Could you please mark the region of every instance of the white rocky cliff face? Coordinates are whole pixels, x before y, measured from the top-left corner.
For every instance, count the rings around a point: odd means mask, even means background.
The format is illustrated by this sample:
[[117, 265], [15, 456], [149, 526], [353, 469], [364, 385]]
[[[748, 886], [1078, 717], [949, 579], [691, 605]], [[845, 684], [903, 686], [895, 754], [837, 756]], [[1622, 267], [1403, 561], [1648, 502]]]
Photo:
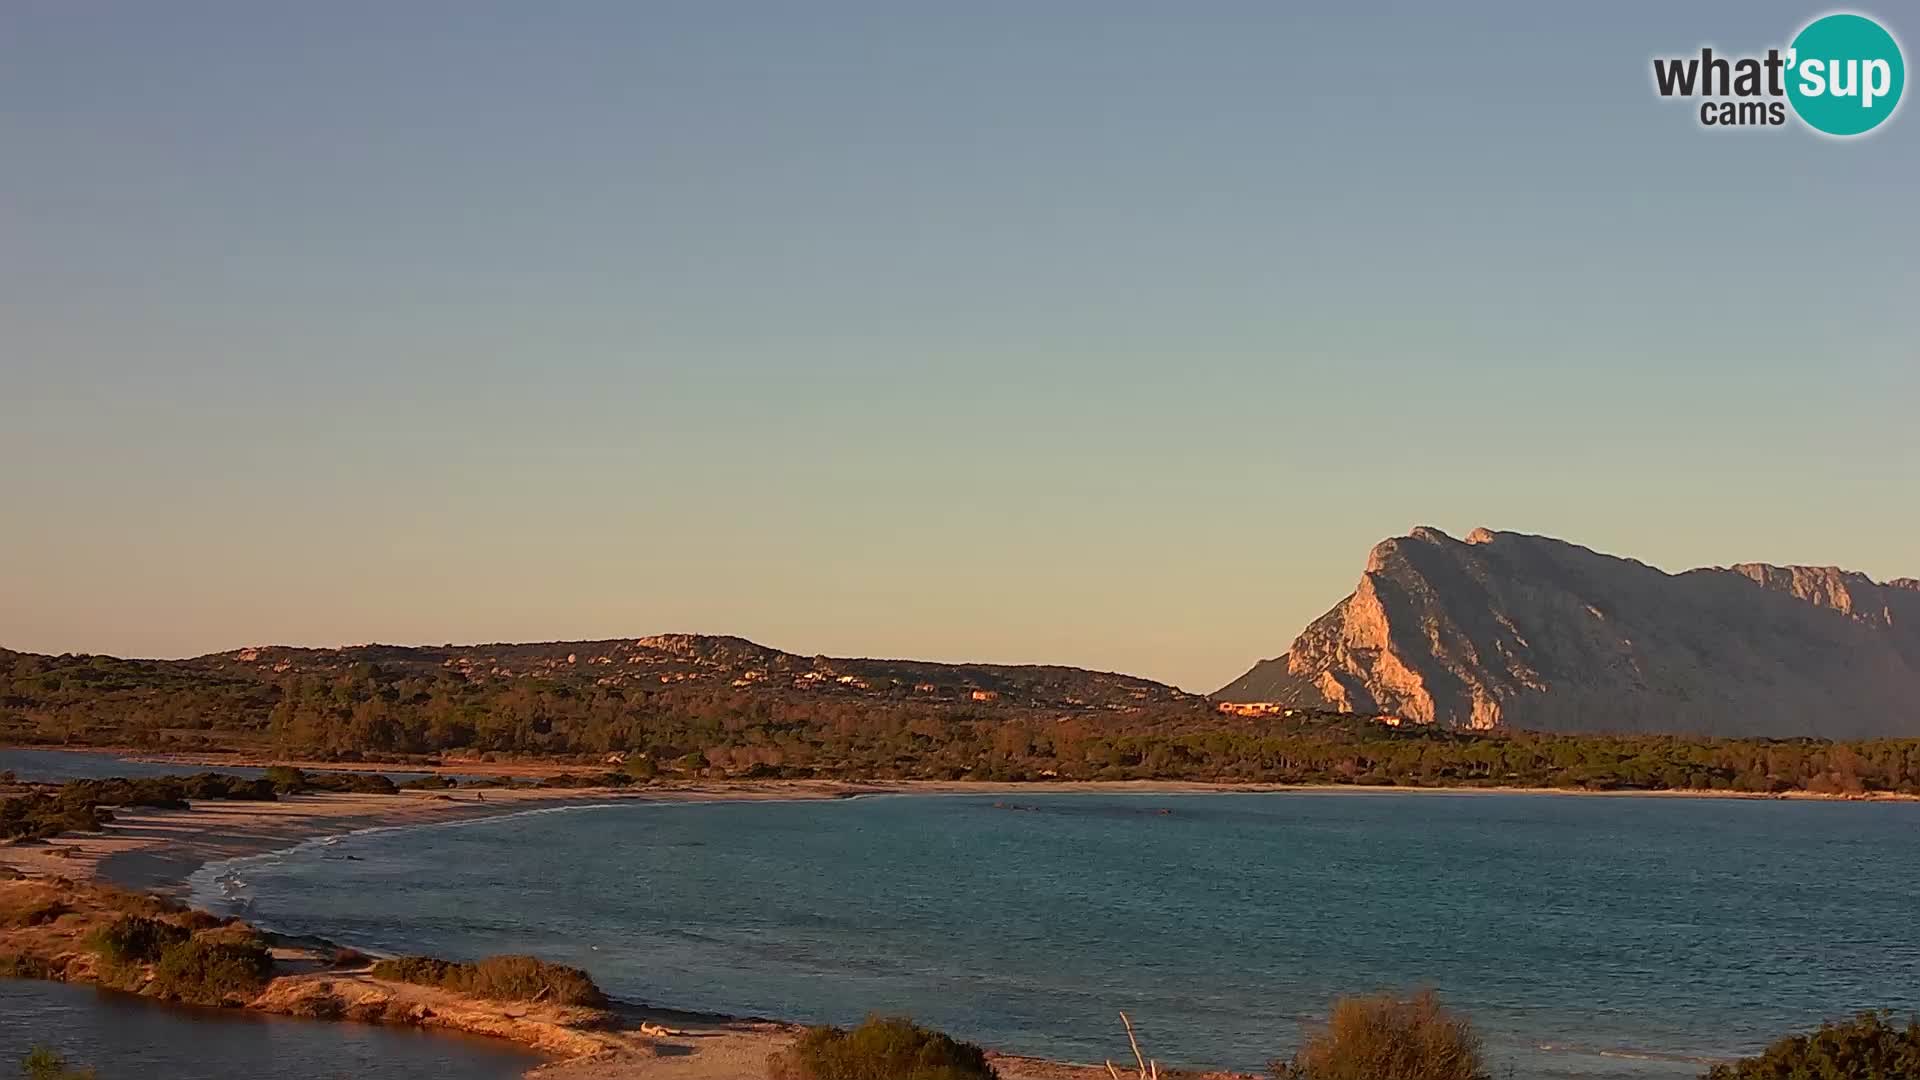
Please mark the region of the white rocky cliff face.
[[1375, 545], [1355, 592], [1303, 630], [1286, 654], [1260, 664], [1215, 695], [1229, 701], [1262, 701], [1399, 715], [1412, 720], [1472, 728], [1511, 727], [1566, 731], [1665, 731], [1725, 735], [1860, 737], [1920, 734], [1920, 581], [1909, 578], [1883, 583], [1838, 568], [1744, 564], [1675, 574], [1550, 538], [1477, 529], [1462, 541], [1425, 526]]

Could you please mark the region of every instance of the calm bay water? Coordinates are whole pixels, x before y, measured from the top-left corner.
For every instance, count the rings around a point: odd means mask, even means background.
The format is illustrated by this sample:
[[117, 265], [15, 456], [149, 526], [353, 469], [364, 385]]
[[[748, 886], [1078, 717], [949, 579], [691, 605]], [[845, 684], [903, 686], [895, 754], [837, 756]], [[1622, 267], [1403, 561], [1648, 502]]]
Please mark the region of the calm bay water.
[[20, 1061], [36, 1043], [51, 1046], [75, 1064], [92, 1065], [102, 1078], [274, 1077], [286, 1080], [509, 1080], [543, 1060], [508, 1043], [357, 1024], [315, 1022], [228, 1011], [188, 1009], [130, 996], [55, 983], [0, 979], [0, 1075], [16, 1075]]
[[1255, 1069], [1297, 1044], [1300, 1028], [1340, 993], [1429, 985], [1472, 1015], [1517, 1078], [1697, 1076], [1703, 1060], [1752, 1050], [1782, 1033], [1869, 1007], [1920, 1009], [1920, 805], [1452, 794], [1343, 794], [883, 797], [831, 802], [616, 805], [366, 833], [203, 870], [195, 879], [202, 902], [240, 908], [268, 926], [324, 934], [366, 948], [459, 955], [528, 950], [585, 967], [616, 995], [679, 1007], [846, 1023], [874, 1010], [907, 1013], [989, 1046], [1092, 1061], [1125, 1049], [1114, 1013], [1131, 1012], [1162, 1061]]

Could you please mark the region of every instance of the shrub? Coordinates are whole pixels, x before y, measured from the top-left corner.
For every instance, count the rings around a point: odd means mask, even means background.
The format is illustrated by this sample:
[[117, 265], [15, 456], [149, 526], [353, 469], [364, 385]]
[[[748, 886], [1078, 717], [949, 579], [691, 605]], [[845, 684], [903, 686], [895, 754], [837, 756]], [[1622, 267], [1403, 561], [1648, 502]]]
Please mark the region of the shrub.
[[408, 790], [443, 790], [457, 786], [457, 782], [453, 779], [438, 775], [428, 775], [407, 780], [397, 786], [401, 789]]
[[330, 965], [336, 968], [357, 968], [366, 966], [370, 963], [371, 959], [368, 955], [356, 949], [349, 947], [340, 947], [334, 949], [330, 958]]
[[0, 952], [0, 978], [35, 979], [49, 980], [57, 978], [55, 965], [47, 958], [31, 952], [10, 950]]
[[18, 839], [35, 840], [48, 839], [70, 831], [98, 831], [113, 818], [109, 811], [96, 805], [78, 805], [67, 803], [47, 795], [35, 793], [0, 800], [0, 839]]
[[166, 948], [155, 967], [153, 989], [161, 996], [188, 1003], [206, 1005], [223, 1005], [233, 1002], [243, 1003], [257, 997], [271, 977], [273, 962], [269, 950], [258, 939], [242, 942], [195, 937]]
[[90, 933], [83, 943], [112, 965], [142, 964], [156, 962], [168, 947], [187, 941], [191, 935], [186, 929], [160, 920], [136, 915], [126, 915]]
[[1909, 1080], [1920, 1075], [1920, 1019], [1910, 1019], [1904, 1028], [1894, 1026], [1888, 1015], [1868, 1012], [1849, 1021], [1826, 1024], [1812, 1033], [1778, 1040], [1759, 1055], [1736, 1062], [1714, 1066], [1706, 1075], [1707, 1080]]
[[188, 800], [276, 801], [278, 792], [276, 786], [268, 779], [246, 779], [228, 774], [206, 772], [187, 777], [180, 781], [182, 793]]
[[192, 909], [181, 913], [178, 917], [178, 924], [190, 932], [197, 932], [215, 929], [226, 925], [229, 921], [204, 910]]
[[463, 994], [500, 1001], [549, 1001], [561, 1004], [603, 1007], [608, 999], [586, 972], [572, 967], [550, 963], [525, 955], [500, 955], [469, 964], [416, 956], [393, 958], [376, 962], [370, 973], [376, 978], [432, 986]]
[[450, 971], [457, 966], [452, 962], [430, 957], [418, 956], [403, 956], [376, 961], [370, 972], [373, 978], [431, 986], [442, 986]]
[[916, 1025], [910, 1019], [874, 1017], [851, 1031], [833, 1027], [813, 1027], [801, 1035], [791, 1047], [770, 1057], [767, 1070], [772, 1080], [998, 1080], [981, 1047], [956, 1041], [944, 1034]]
[[36, 883], [25, 883], [12, 886], [0, 893], [0, 927], [32, 927], [52, 922], [71, 910], [55, 889]]
[[94, 1080], [95, 1072], [90, 1068], [76, 1068], [69, 1066], [65, 1059], [51, 1048], [43, 1045], [35, 1045], [22, 1062], [21, 1071], [26, 1080]]
[[1432, 991], [1425, 991], [1406, 1001], [1387, 994], [1336, 1000], [1325, 1029], [1312, 1035], [1290, 1061], [1275, 1061], [1272, 1067], [1277, 1080], [1485, 1080], [1488, 1076], [1480, 1041], [1468, 1020], [1445, 1011]]
[[263, 771], [263, 778], [272, 784], [279, 793], [296, 794], [307, 790], [307, 777], [303, 770], [291, 766], [277, 765], [268, 767]]

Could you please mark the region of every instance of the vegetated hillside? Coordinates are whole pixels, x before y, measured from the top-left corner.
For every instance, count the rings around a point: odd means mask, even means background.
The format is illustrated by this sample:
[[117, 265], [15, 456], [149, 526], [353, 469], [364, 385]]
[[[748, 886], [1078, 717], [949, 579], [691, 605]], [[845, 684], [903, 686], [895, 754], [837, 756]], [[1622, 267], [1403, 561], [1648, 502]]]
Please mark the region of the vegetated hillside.
[[826, 725], [839, 730], [948, 718], [1078, 717], [1141, 724], [1209, 721], [1207, 700], [1150, 680], [1059, 666], [970, 664], [799, 656], [733, 636], [665, 635], [600, 641], [427, 647], [369, 645], [330, 649], [259, 647], [177, 661], [129, 660], [100, 656], [45, 656], [0, 650], [0, 736], [21, 741], [134, 745], [269, 744], [289, 752], [429, 753], [452, 749], [574, 753], [632, 749], [704, 726]]
[[1075, 671], [799, 658], [732, 639], [671, 638], [607, 643], [446, 649], [249, 650], [180, 663], [0, 654], [0, 741], [137, 745], [158, 749], [232, 748], [284, 757], [346, 760], [560, 758], [624, 782], [666, 776], [994, 779], [1144, 779], [1475, 786], [1920, 793], [1920, 739], [1855, 743], [1556, 735], [1384, 723], [1378, 718], [1309, 710], [1223, 714], [1201, 699], [1127, 677]]
[[1920, 735], [1920, 581], [1908, 578], [1882, 583], [1840, 568], [1747, 564], [1674, 574], [1551, 538], [1479, 529], [1460, 542], [1433, 528], [1377, 544], [1355, 591], [1305, 629], [1282, 656], [1261, 663], [1215, 695], [1226, 700], [1400, 715], [1415, 721], [1474, 728], [1512, 727], [1560, 731], [1643, 731], [1735, 736], [1858, 738]]

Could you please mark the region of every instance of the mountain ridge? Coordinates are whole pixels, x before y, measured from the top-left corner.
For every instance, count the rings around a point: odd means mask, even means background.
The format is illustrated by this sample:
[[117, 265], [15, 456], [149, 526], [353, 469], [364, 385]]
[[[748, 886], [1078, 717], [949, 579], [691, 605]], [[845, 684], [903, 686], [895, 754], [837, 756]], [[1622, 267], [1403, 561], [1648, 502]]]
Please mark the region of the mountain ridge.
[[756, 693], [775, 689], [857, 696], [1067, 709], [1124, 708], [1203, 702], [1205, 697], [1144, 677], [1060, 665], [933, 661], [891, 658], [810, 656], [789, 652], [733, 635], [666, 633], [632, 637], [533, 642], [420, 645], [368, 643], [329, 647], [254, 645], [179, 659], [132, 659], [93, 654], [44, 655], [0, 648], [0, 660], [27, 661], [93, 660], [171, 678], [245, 679], [268, 683], [291, 677], [341, 675], [368, 665], [395, 677], [454, 677], [466, 682], [500, 684], [529, 678], [605, 689], [633, 689], [682, 684]]
[[1424, 525], [1373, 546], [1355, 590], [1307, 627], [1285, 653], [1257, 665], [1213, 695], [1222, 700], [1393, 714], [1415, 721], [1467, 728], [1523, 727], [1557, 731], [1668, 731], [1682, 734], [1849, 737], [1920, 734], [1920, 582], [1905, 577], [1884, 583], [1845, 568], [1746, 563], [1673, 572], [1550, 537], [1477, 528], [1461, 540]]

